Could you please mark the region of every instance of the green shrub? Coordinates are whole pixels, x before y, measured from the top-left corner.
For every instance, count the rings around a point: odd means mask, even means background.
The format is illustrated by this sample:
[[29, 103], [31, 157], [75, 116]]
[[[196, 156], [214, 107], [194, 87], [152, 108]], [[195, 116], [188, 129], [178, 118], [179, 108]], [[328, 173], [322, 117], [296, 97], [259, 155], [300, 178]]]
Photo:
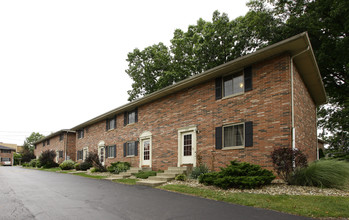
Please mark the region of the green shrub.
[[32, 159], [29, 163], [27, 163], [29, 167], [36, 167], [40, 168], [41, 166], [40, 161], [36, 159]]
[[214, 185], [223, 189], [234, 188], [246, 189], [255, 188], [270, 184], [275, 177], [271, 171], [264, 169], [262, 169], [259, 165], [255, 165], [251, 164], [245, 162], [241, 163], [234, 161], [230, 161], [231, 164], [225, 168], [221, 168], [221, 172], [216, 172], [201, 174], [199, 177], [199, 182], [208, 185]]
[[293, 175], [289, 183], [295, 185], [312, 186], [329, 188], [333, 188], [344, 189], [349, 188], [349, 163], [344, 161], [330, 160], [322, 160], [311, 163], [308, 167], [296, 170]]
[[26, 162], [21, 165], [24, 167], [29, 167], [29, 163]]
[[307, 166], [307, 159], [305, 155], [299, 150], [286, 147], [282, 147], [275, 149], [271, 154], [273, 165], [275, 170], [280, 178], [282, 178], [284, 181], [289, 182], [292, 174], [296, 167], [297, 168], [302, 168]]
[[81, 170], [80, 165], [80, 163], [76, 163], [74, 166], [75, 170], [78, 170], [76, 171]]
[[95, 152], [89, 152], [87, 158], [86, 156], [85, 162], [89, 163], [90, 164], [95, 168], [97, 168], [95, 169], [99, 171], [97, 172], [103, 172], [107, 171], [104, 165], [103, 166], [101, 162], [100, 162], [98, 154]]
[[157, 172], [155, 171], [141, 171], [135, 174], [135, 175], [137, 178], [146, 179], [150, 176], [156, 176]]
[[63, 162], [58, 166], [63, 170], [70, 170], [75, 168], [75, 162], [71, 160], [67, 160]]
[[191, 178], [196, 179], [202, 174], [206, 173], [210, 172], [209, 171], [208, 167], [204, 164], [200, 164], [197, 168], [196, 166], [193, 170], [192, 169]]
[[54, 161], [56, 157], [56, 152], [53, 150], [46, 150], [40, 155], [39, 160], [41, 164], [44, 168], [48, 168], [57, 167], [60, 166]]
[[175, 180], [180, 181], [185, 181], [187, 178], [188, 177], [184, 174], [180, 174], [176, 176], [175, 179]]
[[124, 172], [128, 170], [130, 167], [131, 166], [130, 163], [126, 162], [117, 162], [115, 163], [111, 163], [111, 164], [107, 169], [110, 173], [119, 174], [120, 172]]
[[85, 171], [91, 168], [92, 166], [93, 165], [89, 163], [85, 161], [86, 162], [82, 162], [80, 165], [80, 170]]

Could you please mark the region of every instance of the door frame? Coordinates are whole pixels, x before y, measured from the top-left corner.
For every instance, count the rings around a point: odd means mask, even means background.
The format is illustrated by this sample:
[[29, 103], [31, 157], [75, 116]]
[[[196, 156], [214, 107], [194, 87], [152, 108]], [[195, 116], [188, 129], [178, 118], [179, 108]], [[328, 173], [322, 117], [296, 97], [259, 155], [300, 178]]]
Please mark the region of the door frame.
[[192, 137], [192, 151], [193, 163], [193, 167], [196, 167], [196, 161], [197, 143], [197, 126], [195, 125], [191, 126], [185, 127], [178, 129], [178, 161], [177, 166], [180, 167], [183, 163], [182, 164], [183, 147], [182, 143], [183, 143], [182, 135], [183, 133], [192, 132], [193, 136]]
[[101, 162], [104, 167], [106, 159], [106, 154], [105, 143], [104, 141], [100, 141], [98, 145], [98, 157], [100, 161], [101, 152], [102, 148], [104, 151], [104, 155], [103, 153], [104, 158], [103, 162]]
[[139, 154], [139, 168], [142, 168], [143, 163], [144, 159], [144, 152], [143, 143], [145, 140], [149, 140], [150, 142], [150, 153], [149, 157], [150, 163], [150, 169], [152, 166], [152, 133], [148, 131], [146, 131], [141, 134], [139, 138], [139, 147], [140, 145]]

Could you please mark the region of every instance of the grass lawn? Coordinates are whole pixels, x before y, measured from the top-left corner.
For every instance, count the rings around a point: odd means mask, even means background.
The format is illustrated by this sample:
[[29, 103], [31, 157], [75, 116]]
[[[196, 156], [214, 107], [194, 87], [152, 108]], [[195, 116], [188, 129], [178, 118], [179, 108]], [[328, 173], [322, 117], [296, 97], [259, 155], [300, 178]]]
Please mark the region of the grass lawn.
[[120, 179], [116, 180], [113, 180], [113, 182], [121, 183], [131, 185], [135, 185], [138, 180], [139, 179]]
[[167, 185], [158, 187], [158, 188], [207, 198], [231, 203], [274, 210], [286, 213], [310, 217], [324, 217], [349, 218], [349, 197], [324, 196], [301, 196], [279, 195], [256, 194], [244, 193], [232, 193], [224, 191], [216, 191], [208, 189], [197, 188], [184, 185], [177, 185]]
[[103, 176], [93, 175], [89, 175], [85, 173], [71, 173], [74, 175], [78, 175], [79, 176], [91, 178], [98, 179], [103, 179], [107, 177], [108, 176]]

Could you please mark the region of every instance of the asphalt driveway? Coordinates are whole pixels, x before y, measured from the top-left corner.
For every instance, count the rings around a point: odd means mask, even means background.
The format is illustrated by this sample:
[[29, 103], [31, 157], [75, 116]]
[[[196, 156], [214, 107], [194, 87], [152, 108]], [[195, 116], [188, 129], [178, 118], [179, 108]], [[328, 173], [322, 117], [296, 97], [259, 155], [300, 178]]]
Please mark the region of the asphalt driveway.
[[256, 219], [260, 220], [267, 219], [283, 220], [300, 219], [308, 219], [303, 217], [295, 216], [267, 210], [231, 204], [169, 192], [148, 187], [142, 186], [132, 186], [115, 183], [107, 180], [100, 180], [65, 174], [25, 169], [18, 167], [0, 167], [0, 220], [19, 219], [60, 219], [64, 220], [75, 219], [95, 219], [99, 220], [118, 219], [128, 219], [133, 220], [140, 219], [144, 220], [149, 219], [220, 219]]

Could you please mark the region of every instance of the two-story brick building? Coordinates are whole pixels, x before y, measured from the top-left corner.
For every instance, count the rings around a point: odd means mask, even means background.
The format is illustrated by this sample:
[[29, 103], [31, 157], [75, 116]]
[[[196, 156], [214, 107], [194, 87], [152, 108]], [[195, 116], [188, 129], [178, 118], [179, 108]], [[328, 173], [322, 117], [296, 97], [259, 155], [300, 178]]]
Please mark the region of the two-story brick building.
[[318, 152], [317, 141], [316, 108], [327, 101], [323, 84], [307, 33], [303, 33], [290, 38], [196, 75], [124, 105], [76, 126], [70, 130], [77, 131], [76, 140], [76, 160], [81, 162], [90, 151], [97, 151], [101, 160], [106, 165], [118, 161], [126, 161], [137, 167], [150, 167], [155, 170], [184, 165], [195, 166], [199, 163], [206, 163], [212, 170], [224, 166], [235, 159], [261, 165], [267, 168], [272, 168], [272, 163], [270, 157], [271, 152], [277, 147], [289, 147], [301, 149], [308, 157], [310, 161], [316, 160]]
[[0, 145], [0, 165], [10, 165], [12, 166], [14, 162], [13, 155], [16, 150], [12, 148], [6, 146]]
[[41, 154], [41, 153], [47, 150], [54, 150], [56, 153], [56, 162], [59, 163], [69, 159], [75, 160], [76, 156], [76, 150], [75, 141], [76, 143], [75, 131], [66, 129], [65, 129], [58, 131], [51, 134], [45, 137], [34, 143], [35, 146], [34, 153], [38, 159]]

